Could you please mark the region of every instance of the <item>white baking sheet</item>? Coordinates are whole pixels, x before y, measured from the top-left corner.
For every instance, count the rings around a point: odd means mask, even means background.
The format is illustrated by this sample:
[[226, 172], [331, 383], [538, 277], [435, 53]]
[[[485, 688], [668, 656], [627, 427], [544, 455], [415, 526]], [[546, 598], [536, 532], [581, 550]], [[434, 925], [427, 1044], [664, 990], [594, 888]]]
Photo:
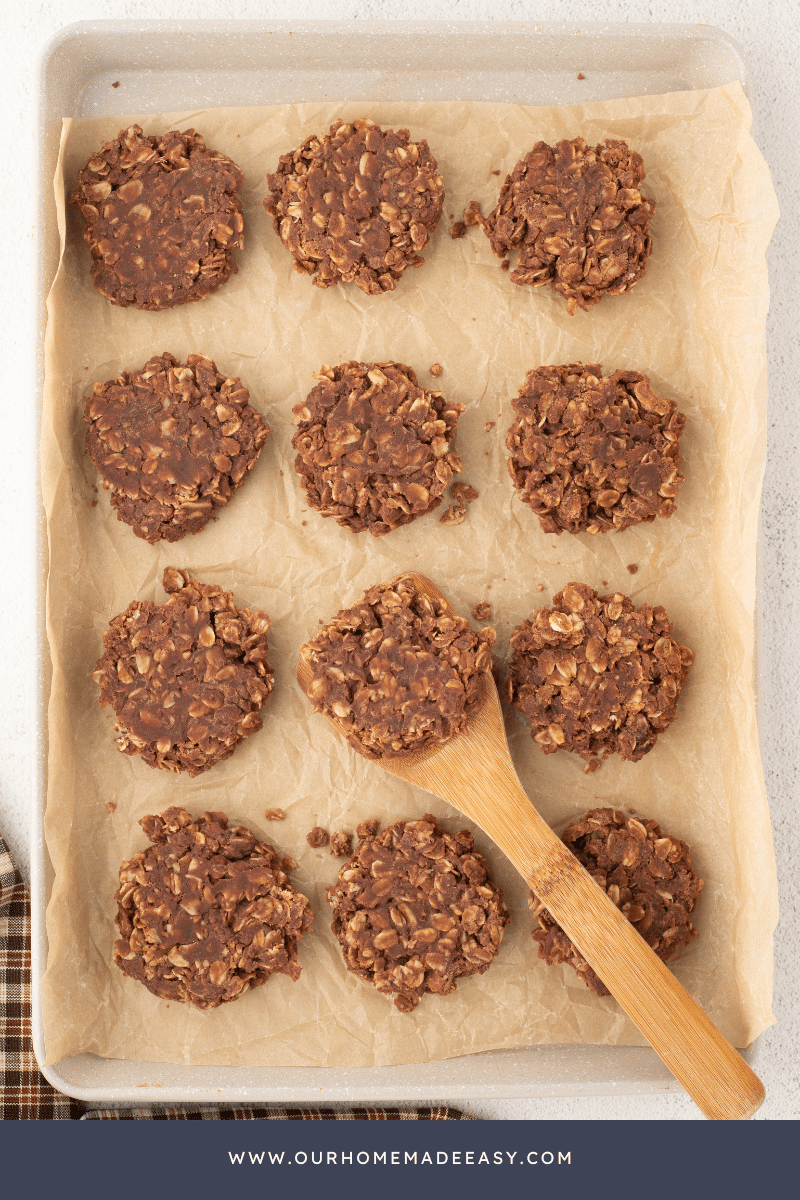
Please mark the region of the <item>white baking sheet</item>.
[[[164, 108], [164, 89], [168, 86], [170, 105], [265, 103], [275, 99], [317, 99], [335, 85], [338, 93], [361, 99], [479, 98], [540, 103], [712, 86], [737, 76], [747, 84], [746, 68], [733, 47], [715, 31], [622, 26], [580, 33], [566, 28], [484, 26], [414, 29], [365, 25], [357, 29], [219, 24], [212, 28], [184, 27], [184, 37], [199, 38], [210, 63], [188, 78], [162, 61], [163, 23], [144, 23], [115, 28], [79, 28], [48, 51], [43, 61], [44, 116], [49, 123], [55, 112], [94, 117], [104, 112]], [[281, 1068], [259, 1073], [240, 1068], [204, 1069], [116, 1063], [85, 1057], [62, 1062], [50, 1077], [61, 1089], [90, 1098], [142, 1099], [138, 1087], [131, 1091], [132, 1076], [159, 1086], [159, 1097], [180, 1099], [206, 1094], [255, 1099], [356, 1098], [416, 1099], [434, 1092], [450, 1096], [558, 1094], [559, 1090], [591, 1091], [606, 1086], [650, 1089], [667, 1086], [669, 1079], [650, 1051], [589, 1047], [560, 1047], [487, 1055], [418, 1067], [315, 1071]], [[392, 62], [413, 46], [417, 70], [409, 76], [392, 73]], [[47, 892], [41, 852], [34, 881], [37, 915]], [[324, 69], [334, 40], [338, 41], [336, 78]], [[576, 62], [584, 68], [590, 88], [576, 94]], [[441, 71], [443, 37], [448, 49], [448, 72]], [[560, 54], [568, 65], [561, 71], [552, 69]], [[584, 60], [599, 65], [595, 74], [584, 66]]]

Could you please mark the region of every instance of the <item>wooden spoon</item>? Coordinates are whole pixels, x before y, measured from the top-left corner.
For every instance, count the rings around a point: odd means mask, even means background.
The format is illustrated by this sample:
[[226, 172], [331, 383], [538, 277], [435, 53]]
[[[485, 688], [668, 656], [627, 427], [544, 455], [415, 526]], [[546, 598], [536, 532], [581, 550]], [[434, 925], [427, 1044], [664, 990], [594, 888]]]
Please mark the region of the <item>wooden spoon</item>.
[[[759, 1109], [765, 1094], [760, 1080], [624, 916], [540, 816], [521, 787], [510, 757], [497, 690], [490, 672], [482, 675], [480, 704], [468, 719], [467, 728], [448, 742], [400, 757], [370, 760], [392, 774], [442, 798], [481, 827], [504, 852], [708, 1119], [745, 1119]], [[440, 590], [426, 576], [405, 573], [382, 586], [392, 586], [401, 578], [410, 578], [421, 592], [433, 600], [443, 601], [452, 615], [456, 615]], [[297, 671], [298, 683], [307, 694], [313, 671], [301, 656]], [[335, 727], [347, 737], [345, 722], [329, 717]]]

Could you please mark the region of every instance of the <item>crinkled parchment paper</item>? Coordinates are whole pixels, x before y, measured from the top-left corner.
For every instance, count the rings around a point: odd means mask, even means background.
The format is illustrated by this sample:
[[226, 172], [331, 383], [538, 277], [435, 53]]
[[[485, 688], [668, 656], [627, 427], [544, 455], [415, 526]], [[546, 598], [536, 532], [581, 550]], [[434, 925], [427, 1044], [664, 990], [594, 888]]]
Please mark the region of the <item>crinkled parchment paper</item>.
[[[744, 1046], [771, 1022], [771, 935], [777, 916], [772, 843], [759, 757], [754, 702], [754, 624], [757, 515], [765, 451], [767, 283], [764, 252], [778, 212], [767, 168], [750, 135], [750, 111], [738, 83], [720, 89], [554, 108], [468, 103], [315, 104], [176, 113], [140, 119], [146, 133], [193, 126], [244, 170], [245, 242], [239, 273], [217, 295], [172, 311], [150, 313], [114, 307], [93, 288], [78, 215], [64, 204], [80, 165], [133, 117], [66, 122], [56, 190], [64, 249], [50, 297], [41, 466], [49, 533], [48, 632], [52, 659], [46, 836], [55, 875], [48, 911], [49, 960], [42, 993], [48, 1062], [89, 1050], [102, 1056], [199, 1064], [348, 1065], [397, 1064], [540, 1042], [642, 1042], [613, 999], [598, 1000], [564, 967], [548, 969], [536, 959], [523, 882], [486, 836], [474, 830], [513, 913], [499, 957], [487, 974], [461, 982], [450, 998], [429, 997], [409, 1016], [345, 971], [324, 895], [341, 863], [304, 840], [313, 825], [350, 830], [368, 816], [388, 822], [433, 811], [453, 830], [468, 824], [459, 813], [357, 757], [309, 707], [294, 681], [298, 648], [327, 617], [367, 586], [408, 568], [430, 574], [464, 615], [480, 600], [490, 600], [499, 637], [495, 659], [504, 672], [510, 629], [572, 579], [667, 607], [678, 638], [697, 652], [675, 723], [641, 763], [607, 762], [591, 777], [575, 756], [543, 756], [516, 710], [506, 712], [513, 759], [533, 803], [554, 825], [598, 803], [632, 807], [688, 842], [705, 886], [695, 919], [702, 936], [673, 960], [677, 975], [735, 1045]], [[313, 900], [316, 927], [300, 946], [301, 980], [278, 978], [211, 1013], [157, 999], [112, 966], [118, 865], [146, 843], [137, 820], [174, 804], [224, 811], [299, 861], [293, 880]], [[111, 712], [100, 709], [91, 676], [108, 620], [136, 598], [164, 602], [160, 580], [166, 564], [183, 567], [269, 613], [276, 684], [260, 730], [224, 763], [195, 779], [162, 773], [116, 751]], [[530, 367], [577, 360], [643, 371], [689, 415], [682, 448], [686, 478], [673, 519], [606, 536], [547, 536], [512, 492], [503, 451], [511, 401]], [[81, 397], [91, 386], [166, 350], [180, 358], [199, 351], [242, 380], [274, 430], [251, 477], [213, 525], [178, 544], [151, 547], [116, 520], [85, 451]], [[426, 381], [466, 405], [455, 445], [478, 496], [460, 527], [441, 526], [436, 512], [381, 539], [354, 534], [308, 510], [293, 469], [291, 407], [307, 395], [319, 366], [349, 359], [406, 361]], [[409, 270], [392, 294], [367, 298], [351, 284], [321, 291], [295, 271], [262, 206], [266, 173], [309, 132], [324, 132], [335, 117], [363, 115], [427, 138], [445, 179], [445, 214], [418, 270]], [[571, 317], [553, 292], [513, 286], [478, 229], [452, 241], [448, 227], [471, 198], [491, 209], [501, 181], [532, 144], [580, 134], [592, 143], [609, 136], [628, 139], [645, 157], [647, 191], [658, 201], [650, 270], [634, 291]], [[265, 808], [284, 808], [284, 823], [265, 822]], [[426, 370], [438, 360], [445, 372], [434, 382]]]

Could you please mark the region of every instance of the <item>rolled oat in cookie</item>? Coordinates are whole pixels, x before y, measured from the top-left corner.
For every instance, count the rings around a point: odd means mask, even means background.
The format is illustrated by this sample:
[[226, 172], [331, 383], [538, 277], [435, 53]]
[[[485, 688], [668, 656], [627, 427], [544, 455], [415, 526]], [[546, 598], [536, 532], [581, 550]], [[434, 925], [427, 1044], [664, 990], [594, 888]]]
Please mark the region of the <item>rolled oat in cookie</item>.
[[446, 400], [441, 391], [422, 389], [412, 368], [397, 362], [365, 363], [352, 361], [319, 370], [319, 381], [304, 402], [293, 409], [297, 431], [291, 442], [297, 453], [294, 466], [311, 507], [357, 533], [368, 530], [373, 536], [381, 536], [437, 508], [451, 478], [462, 468], [459, 458], [449, 449], [463, 405]]
[[441, 216], [444, 197], [442, 176], [425, 140], [411, 141], [408, 129], [384, 130], [364, 117], [349, 123], [337, 119], [325, 136], [310, 135], [296, 150], [281, 156], [277, 171], [266, 176], [271, 193], [263, 205], [272, 216], [274, 229], [294, 258], [294, 270], [311, 276], [314, 285], [325, 289], [341, 282], [354, 282], [362, 292], [373, 295], [393, 290], [406, 268], [423, 265], [419, 251], [426, 245]]
[[225, 505], [253, 467], [271, 429], [249, 402], [249, 394], [238, 378], [228, 378], [219, 373], [213, 361], [199, 354], [189, 355], [185, 365], [166, 352], [149, 360], [142, 368], [95, 385], [92, 393], [84, 397], [84, 421], [87, 425], [86, 447], [120, 520], [131, 526], [136, 535], [154, 545], [159, 539], [175, 542], [189, 533], [199, 533], [212, 516]]
[[429, 745], [442, 744], [466, 727], [467, 716], [479, 700], [481, 675], [492, 667], [491, 651], [496, 635], [491, 626], [475, 633], [464, 618], [449, 614], [445, 604], [420, 592], [411, 576], [371, 587], [356, 604], [336, 614], [300, 652], [313, 674], [307, 690], [315, 710], [335, 719], [354, 747], [371, 759], [406, 755]]
[[211, 811], [194, 820], [184, 808], [172, 807], [160, 815], [145, 816], [140, 822], [152, 845], [121, 865], [117, 892], [119, 940], [115, 942], [114, 961], [125, 974], [140, 981], [158, 998], [191, 1003], [203, 1011], [236, 999], [249, 989], [263, 985], [272, 974], [285, 974], [295, 982], [302, 971], [297, 961], [297, 943], [310, 929], [314, 918], [307, 898], [293, 888], [277, 852], [242, 825], [229, 827], [225, 814]]
[[203, 138], [193, 129], [148, 137], [134, 124], [96, 152], [78, 173], [79, 186], [69, 199], [82, 213], [86, 226], [84, 236], [93, 258], [91, 276], [96, 288], [116, 305], [156, 311], [201, 299], [218, 290], [238, 270], [232, 251], [244, 247], [242, 206], [237, 193], [244, 184], [244, 175], [228, 156], [206, 148]]
[[[562, 840], [662, 960], [666, 962], [678, 948], [689, 944], [699, 934], [690, 920], [704, 881], [695, 877], [687, 845], [679, 839], [662, 833], [657, 821], [645, 818], [626, 818], [621, 811], [610, 808], [596, 808], [563, 831]], [[608, 990], [535, 894], [530, 892], [529, 903], [532, 917], [540, 926], [531, 934], [538, 945], [538, 956], [549, 965], [566, 963], [575, 969], [588, 988], [599, 996], [609, 995]]]
[[334, 915], [332, 929], [341, 945], [348, 969], [387, 996], [393, 996], [395, 1006], [404, 1014], [413, 1010], [425, 993], [445, 995], [454, 991], [459, 977], [485, 973], [496, 956], [509, 918], [499, 887], [489, 879], [485, 858], [475, 850], [472, 835], [467, 831], [449, 834], [427, 813], [418, 821], [398, 822], [379, 833], [377, 821], [359, 829], [359, 841], [351, 860], [341, 868], [337, 884], [326, 890]]
[[548, 285], [566, 299], [568, 312], [573, 313], [577, 306], [586, 311], [606, 295], [616, 295], [630, 290], [645, 273], [652, 242], [649, 231], [657, 202], [642, 195], [639, 186], [645, 177], [642, 157], [623, 140], [606, 139], [604, 144], [591, 147], [580, 137], [551, 146], [539, 141], [505, 179], [494, 211], [484, 219], [476, 202], [471, 202], [464, 215], [466, 224], [481, 226], [498, 258], [518, 251], [517, 265], [510, 277], [514, 283], [536, 287]]
[[512, 657], [507, 688], [509, 699], [531, 720], [531, 737], [547, 754], [566, 749], [593, 763], [614, 753], [629, 761], [638, 761], [654, 747], [657, 737], [676, 719], [678, 699], [695, 654], [672, 637], [673, 626], [662, 606], [641, 605], [637, 610], [630, 599], [619, 593], [600, 595], [585, 584], [570, 583], [553, 598], [553, 609], [542, 607], [511, 632]]
[[680, 439], [687, 421], [674, 401], [657, 397], [646, 374], [621, 370], [603, 377], [601, 364], [574, 364], [532, 369], [512, 404], [517, 417], [507, 432], [506, 445], [512, 456], [507, 460], [510, 476], [521, 500], [532, 509], [545, 533], [605, 532], [672, 515], [680, 483]]
[[238, 743], [262, 727], [260, 712], [273, 687], [273, 673], [267, 661], [267, 633], [271, 619], [261, 611], [237, 608], [230, 593], [218, 585], [200, 583], [183, 570], [165, 568], [162, 585], [171, 598], [164, 606], [137, 600], [111, 621], [104, 637], [104, 651], [92, 676], [100, 688], [100, 706], [111, 705], [117, 715], [118, 750], [129, 755], [139, 754], [149, 766], [195, 776], [232, 755]]

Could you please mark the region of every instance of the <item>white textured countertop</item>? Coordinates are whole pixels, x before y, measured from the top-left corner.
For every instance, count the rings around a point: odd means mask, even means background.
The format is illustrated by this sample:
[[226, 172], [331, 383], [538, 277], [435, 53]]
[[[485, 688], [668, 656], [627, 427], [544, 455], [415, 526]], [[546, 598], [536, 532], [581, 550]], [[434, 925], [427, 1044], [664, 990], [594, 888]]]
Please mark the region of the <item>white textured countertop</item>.
[[[795, 282], [800, 272], [800, 150], [796, 131], [800, 120], [800, 9], [794, 0], [708, 0], [704, 3], [669, 0], [563, 0], [556, 6], [543, 0], [312, 0], [264, 3], [259, 0], [51, 0], [21, 9], [3, 30], [7, 63], [0, 85], [6, 131], [6, 186], [2, 193], [3, 227], [12, 234], [13, 252], [3, 275], [2, 338], [5, 385], [4, 459], [0, 556], [8, 571], [2, 602], [6, 697], [0, 748], [0, 829], [26, 876], [29, 868], [29, 821], [32, 774], [30, 719], [34, 642], [31, 618], [35, 572], [33, 541], [36, 517], [34, 428], [28, 412], [35, 401], [34, 346], [34, 217], [24, 213], [25, 198], [33, 193], [36, 116], [35, 64], [39, 48], [62, 26], [82, 19], [378, 19], [619, 21], [701, 23], [718, 26], [740, 42], [753, 70], [755, 135], [771, 169], [782, 213], [769, 253], [772, 302], [768, 325], [770, 381], [769, 455], [763, 493], [763, 644], [762, 751], [775, 837], [782, 917], [775, 941], [775, 1025], [763, 1035], [757, 1070], [767, 1087], [767, 1100], [755, 1119], [796, 1119], [800, 1114], [800, 961], [796, 950], [800, 937], [800, 842], [795, 831], [800, 765], [800, 703], [796, 681], [800, 674], [800, 542], [797, 531], [800, 485], [800, 432], [797, 421], [800, 344]], [[674, 1094], [468, 1102], [461, 1106], [473, 1115], [491, 1119], [700, 1119], [699, 1111], [677, 1086]]]

